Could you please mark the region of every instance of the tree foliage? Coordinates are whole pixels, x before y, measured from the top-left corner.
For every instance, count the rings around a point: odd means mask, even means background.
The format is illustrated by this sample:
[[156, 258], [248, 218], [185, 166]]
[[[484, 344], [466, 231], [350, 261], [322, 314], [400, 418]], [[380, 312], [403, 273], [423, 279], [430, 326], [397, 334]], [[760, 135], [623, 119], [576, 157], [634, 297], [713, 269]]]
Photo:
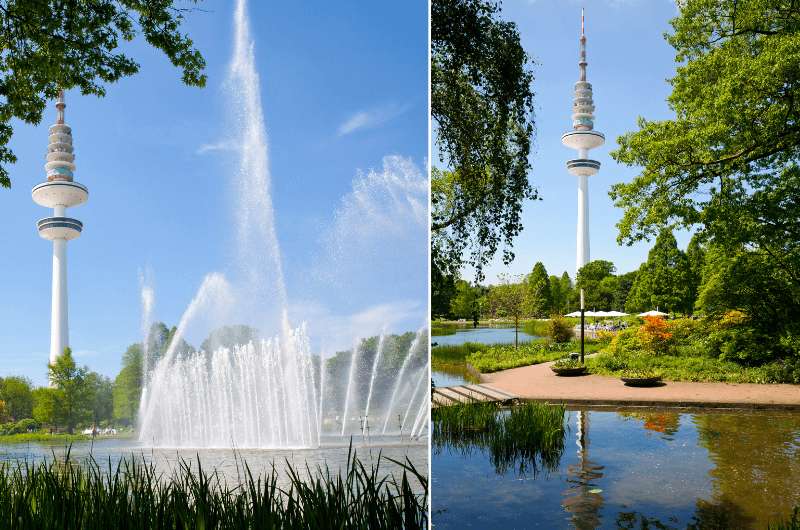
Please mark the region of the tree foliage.
[[513, 259], [512, 240], [522, 230], [521, 211], [524, 200], [536, 198], [536, 192], [528, 181], [530, 144], [534, 129], [532, 79], [528, 57], [521, 44], [515, 23], [501, 20], [499, 3], [488, 0], [436, 0], [431, 6], [431, 111], [440, 160], [449, 170], [432, 168], [432, 260], [444, 274], [456, 275], [463, 264], [473, 266], [478, 281], [483, 278], [482, 270], [503, 243], [503, 262], [508, 263]]
[[549, 315], [552, 307], [552, 299], [550, 279], [544, 266], [541, 262], [537, 262], [530, 273], [526, 277], [524, 281], [525, 297], [525, 313], [529, 316], [539, 317], [541, 318]]
[[[750, 295], [743, 298], [711, 296], [711, 292], [740, 292], [747, 288], [733, 283], [721, 288], [723, 279], [743, 279], [741, 272], [758, 268], [762, 276], [746, 280], [782, 284], [781, 313], [800, 305], [800, 170], [800, 105], [796, 104], [800, 83], [800, 4], [792, 0], [685, 0], [677, 17], [671, 21], [673, 31], [666, 38], [676, 51], [677, 70], [670, 82], [673, 91], [667, 100], [676, 117], [658, 122], [639, 119], [639, 130], [622, 136], [613, 157], [622, 163], [643, 168], [631, 183], [616, 184], [610, 194], [624, 214], [619, 226], [619, 241], [628, 243], [657, 234], [665, 225], [694, 229], [705, 242], [733, 260], [715, 273], [714, 290], [707, 286], [703, 306], [718, 307], [711, 299], [741, 307], [746, 299], [754, 304], [742, 309], [752, 316], [764, 305]], [[784, 328], [796, 326], [796, 320], [780, 322]]]
[[[8, 146], [13, 133], [11, 122], [16, 119], [33, 124], [40, 122], [47, 101], [56, 98], [59, 89], [79, 88], [82, 94], [106, 95], [106, 85], [137, 73], [140, 65], [120, 49], [125, 41], [132, 41], [139, 33], [152, 46], [162, 51], [172, 63], [182, 71], [182, 80], [186, 85], [205, 86], [204, 60], [190, 38], [180, 30], [184, 15], [188, 10], [172, 0], [87, 0], [80, 2], [53, 0], [5, 0], [0, 7], [0, 36], [3, 52], [0, 56], [0, 164], [13, 163], [16, 157]], [[0, 186], [10, 187], [10, 179], [6, 168], [0, 165]]]
[[114, 382], [113, 395], [113, 416], [115, 420], [128, 424], [134, 423], [137, 415], [143, 386], [143, 355], [141, 344], [137, 343], [129, 346], [123, 356], [121, 369]]
[[[609, 310], [616, 285], [610, 285], [607, 279], [612, 278], [616, 268], [612, 262], [604, 260], [594, 260], [581, 267], [577, 274], [575, 292], [579, 293], [580, 289], [584, 289], [584, 301], [587, 310]], [[603, 280], [607, 281], [603, 284]]]
[[53, 386], [52, 399], [52, 412], [53, 422], [66, 428], [71, 434], [77, 424], [90, 418], [92, 413], [93, 395], [94, 388], [90, 385], [88, 380], [89, 372], [87, 368], [77, 366], [74, 359], [70, 348], [65, 348], [64, 352], [56, 359], [55, 363], [48, 365], [50, 380]]
[[640, 268], [631, 289], [631, 293], [626, 303], [627, 310], [631, 312], [645, 311], [656, 308], [666, 312], [675, 311], [691, 313], [694, 304], [692, 282], [692, 274], [687, 255], [679, 249], [675, 238], [670, 230], [664, 230], [659, 234], [655, 244], [648, 253], [648, 259]]
[[479, 304], [480, 292], [479, 288], [471, 286], [469, 282], [459, 279], [456, 283], [456, 292], [450, 303], [450, 312], [455, 318], [460, 318], [477, 320], [479, 313]]
[[33, 405], [32, 385], [31, 381], [26, 378], [17, 376], [10, 376], [0, 380], [0, 400], [4, 400], [7, 414], [15, 421], [32, 417]]

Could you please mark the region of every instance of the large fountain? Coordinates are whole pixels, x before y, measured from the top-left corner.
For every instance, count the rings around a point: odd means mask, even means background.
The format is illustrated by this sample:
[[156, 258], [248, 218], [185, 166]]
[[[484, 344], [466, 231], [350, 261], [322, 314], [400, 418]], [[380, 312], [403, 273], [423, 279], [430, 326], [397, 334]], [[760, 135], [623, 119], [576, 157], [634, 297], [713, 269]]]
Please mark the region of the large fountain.
[[[353, 337], [351, 347], [334, 351], [312, 351], [306, 325], [291, 326], [281, 253], [276, 233], [271, 195], [267, 137], [261, 104], [259, 81], [245, 0], [237, 0], [234, 15], [234, 47], [226, 84], [231, 114], [235, 118], [230, 131], [240, 165], [234, 176], [238, 238], [234, 281], [218, 273], [208, 274], [168, 342], [156, 352], [149, 335], [155, 296], [149, 282], [143, 281], [144, 385], [139, 414], [139, 440], [156, 447], [226, 448], [312, 448], [357, 439], [366, 443], [391, 439], [409, 441], [428, 436], [428, 328], [402, 334], [381, 333], [372, 337]], [[184, 341], [188, 330], [200, 323], [210, 330], [233, 324], [247, 323], [235, 329], [250, 329], [240, 341], [206, 341], [197, 351]], [[269, 332], [256, 335], [255, 328]]]

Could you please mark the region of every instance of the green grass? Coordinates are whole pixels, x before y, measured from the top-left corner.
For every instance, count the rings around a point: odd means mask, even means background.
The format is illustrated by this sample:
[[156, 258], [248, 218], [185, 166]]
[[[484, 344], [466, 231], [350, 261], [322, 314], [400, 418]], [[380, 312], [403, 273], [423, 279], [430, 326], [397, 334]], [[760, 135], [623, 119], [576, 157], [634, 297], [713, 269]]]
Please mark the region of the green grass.
[[[521, 344], [516, 348], [511, 345], [488, 346], [467, 356], [466, 361], [479, 371], [483, 373], [489, 373], [501, 370], [553, 361], [563, 357], [569, 353], [580, 351], [580, 343], [576, 341], [558, 344], [544, 341], [535, 341]], [[601, 349], [602, 344], [594, 342], [585, 341], [585, 354], [592, 353]]]
[[101, 466], [93, 461], [83, 462], [49, 460], [45, 462], [6, 462], [0, 465], [0, 528], [12, 530], [43, 529], [171, 529], [191, 529], [214, 530], [255, 528], [284, 529], [334, 528], [417, 529], [427, 528], [427, 478], [418, 472], [410, 461], [402, 462], [392, 461], [404, 469], [401, 478], [381, 477], [380, 463], [391, 459], [383, 457], [368, 470], [351, 452], [342, 474], [325, 469], [296, 469], [287, 463], [289, 486], [280, 486], [277, 470], [255, 477], [245, 463], [238, 464], [244, 480], [241, 485], [228, 486], [216, 471], [209, 473], [202, 468], [198, 459], [195, 465], [182, 460], [169, 476], [160, 475], [151, 464], [135, 459], [125, 459], [116, 466]]
[[20, 433], [16, 434], [0, 435], [0, 444], [5, 443], [49, 442], [68, 443], [79, 441], [90, 441], [92, 437], [80, 434], [68, 434], [64, 433], [50, 434], [46, 432], [36, 432], [32, 433]]
[[541, 337], [545, 337], [549, 336], [549, 322], [545, 320], [530, 320], [523, 322], [521, 330], [530, 335], [535, 336]]
[[734, 362], [722, 360], [716, 358], [697, 356], [690, 356], [635, 354], [618, 354], [604, 353], [596, 357], [585, 360], [589, 372], [601, 375], [620, 376], [627, 370], [636, 370], [651, 371], [661, 376], [663, 380], [674, 381], [749, 383], [770, 383], [773, 379], [770, 366], [750, 367], [745, 367]]
[[430, 331], [432, 336], [439, 336], [450, 335], [455, 334], [457, 330], [464, 326], [457, 323], [438, 321], [432, 321]]
[[520, 475], [531, 473], [535, 475], [541, 470], [548, 471], [556, 469], [564, 449], [565, 426], [564, 421], [565, 408], [536, 402], [528, 402], [502, 411], [494, 403], [466, 403], [434, 408], [432, 412], [433, 433], [432, 444], [435, 451], [440, 451], [445, 447], [453, 448], [465, 454], [478, 450], [488, 451], [492, 463], [498, 473], [504, 473], [513, 468]]

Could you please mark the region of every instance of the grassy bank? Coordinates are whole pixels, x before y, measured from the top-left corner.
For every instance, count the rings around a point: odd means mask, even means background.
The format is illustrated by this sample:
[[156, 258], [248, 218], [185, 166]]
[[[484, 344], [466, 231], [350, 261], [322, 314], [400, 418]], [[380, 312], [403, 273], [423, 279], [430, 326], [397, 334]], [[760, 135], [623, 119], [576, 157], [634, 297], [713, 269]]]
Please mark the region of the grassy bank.
[[432, 336], [439, 336], [450, 335], [454, 334], [460, 328], [464, 326], [457, 323], [438, 321], [432, 321], [430, 331]]
[[585, 361], [590, 373], [619, 377], [625, 369], [650, 370], [661, 376], [664, 380], [673, 381], [708, 382], [751, 383], [772, 383], [781, 380], [776, 376], [779, 365], [771, 364], [755, 367], [746, 367], [734, 362], [711, 357], [695, 356], [632, 354], [617, 354], [607, 352]]
[[[576, 341], [564, 343], [552, 343], [545, 341], [536, 341], [528, 343], [520, 344], [517, 349], [512, 345], [503, 345], [487, 346], [468, 355], [466, 361], [482, 373], [489, 373], [501, 370], [553, 361], [566, 356], [571, 352], [580, 351], [580, 343]], [[585, 341], [585, 353], [592, 353], [598, 351], [602, 345], [596, 342]]]
[[102, 466], [92, 461], [82, 464], [72, 461], [0, 463], [0, 527], [11, 530], [78, 528], [86, 530], [101, 529], [197, 529], [212, 530], [250, 528], [291, 529], [321, 528], [427, 529], [427, 478], [418, 472], [410, 462], [395, 462], [405, 468], [401, 478], [381, 478], [380, 461], [368, 470], [354, 455], [349, 455], [347, 467], [342, 474], [319, 468], [315, 470], [289, 468], [289, 486], [278, 486], [277, 470], [262, 476], [253, 476], [246, 464], [240, 466], [244, 481], [241, 486], [228, 486], [217, 473], [204, 471], [198, 461], [195, 467], [183, 460], [170, 476], [159, 475], [152, 465], [136, 460], [124, 460], [115, 468]]
[[90, 441], [92, 437], [80, 434], [69, 434], [63, 433], [51, 434], [44, 432], [35, 432], [33, 433], [23, 433], [4, 435], [0, 435], [0, 444], [5, 443], [49, 442], [67, 444], [74, 442], [85, 441]]
[[459, 345], [444, 345], [431, 348], [431, 368], [438, 371], [463, 374], [466, 369], [466, 357], [472, 353], [486, 348], [486, 345], [478, 343], [466, 343]]
[[564, 407], [532, 402], [528, 402], [505, 410], [500, 410], [495, 403], [465, 403], [432, 409], [433, 434], [432, 443], [437, 452], [446, 446], [467, 453], [477, 450], [488, 451], [492, 463], [499, 474], [514, 468], [518, 474], [537, 473], [542, 470], [549, 471], [557, 467], [564, 449]]

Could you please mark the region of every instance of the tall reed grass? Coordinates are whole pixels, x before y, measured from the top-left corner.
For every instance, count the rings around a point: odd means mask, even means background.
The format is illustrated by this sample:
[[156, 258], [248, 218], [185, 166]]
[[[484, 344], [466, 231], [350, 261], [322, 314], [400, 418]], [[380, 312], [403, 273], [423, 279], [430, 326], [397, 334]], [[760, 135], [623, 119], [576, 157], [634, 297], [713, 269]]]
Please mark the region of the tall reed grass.
[[[195, 466], [183, 459], [169, 476], [159, 475], [153, 464], [134, 458], [123, 459], [116, 465], [101, 466], [93, 460], [79, 463], [67, 457], [63, 460], [51, 459], [34, 463], [24, 461], [0, 463], [0, 528], [12, 530], [101, 529], [140, 530], [145, 529], [196, 530], [249, 529], [419, 529], [428, 527], [427, 503], [429, 482], [408, 459], [404, 463], [381, 456], [369, 470], [350, 451], [346, 468], [340, 473], [321, 468], [300, 470], [288, 464], [288, 485], [282, 486], [275, 468], [269, 473], [254, 477], [245, 461], [240, 464], [242, 483], [230, 487], [216, 471], [206, 472], [198, 458]], [[380, 472], [381, 459], [392, 461], [404, 470], [398, 479]]]
[[432, 410], [433, 436], [432, 441], [433, 449], [438, 452], [447, 449], [469, 454], [476, 450], [487, 451], [497, 473], [504, 473], [514, 468], [518, 475], [530, 474], [535, 475], [541, 471], [550, 472], [557, 468], [564, 449], [566, 428], [564, 419], [565, 407], [530, 401], [501, 411], [496, 404], [475, 402], [436, 408]]

